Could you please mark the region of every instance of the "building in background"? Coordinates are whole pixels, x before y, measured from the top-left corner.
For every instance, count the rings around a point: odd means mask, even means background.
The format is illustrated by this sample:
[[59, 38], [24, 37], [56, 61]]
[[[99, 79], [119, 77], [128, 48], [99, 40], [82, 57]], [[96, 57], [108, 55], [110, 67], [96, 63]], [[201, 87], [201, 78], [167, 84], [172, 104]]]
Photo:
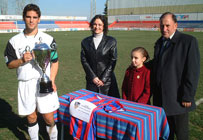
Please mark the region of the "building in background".
[[[183, 28], [203, 28], [203, 0], [151, 0], [108, 0], [108, 21], [110, 24], [112, 23], [116, 25], [116, 23], [124, 23], [122, 24], [132, 23], [130, 26], [133, 27], [133, 23], [146, 24], [152, 23], [151, 24], [153, 25], [149, 28], [159, 26], [159, 18], [161, 14], [168, 11], [174, 13], [177, 17], [180, 26], [180, 23]], [[114, 27], [113, 24], [112, 27]]]

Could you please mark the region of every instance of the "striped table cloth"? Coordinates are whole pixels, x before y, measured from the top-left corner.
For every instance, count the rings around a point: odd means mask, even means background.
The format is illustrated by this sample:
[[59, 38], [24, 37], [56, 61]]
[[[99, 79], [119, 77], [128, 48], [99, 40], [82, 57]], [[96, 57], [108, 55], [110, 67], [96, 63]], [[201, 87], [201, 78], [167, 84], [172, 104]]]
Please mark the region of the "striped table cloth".
[[141, 104], [125, 100], [112, 97], [90, 91], [88, 90], [82, 89], [77, 91], [69, 93], [59, 97], [60, 104], [60, 108], [55, 112], [54, 117], [56, 122], [60, 122], [69, 128], [70, 122], [71, 117], [69, 111], [70, 99], [78, 98], [86, 96], [90, 94], [96, 94], [102, 97], [111, 99], [119, 102], [124, 106], [125, 111], [119, 111], [108, 113], [103, 109], [97, 110], [97, 111], [94, 117], [95, 133], [97, 137], [109, 140], [159, 140], [159, 137], [162, 137], [163, 139], [167, 139], [169, 135], [169, 128], [167, 120], [165, 113], [163, 109], [159, 107], [143, 104]]

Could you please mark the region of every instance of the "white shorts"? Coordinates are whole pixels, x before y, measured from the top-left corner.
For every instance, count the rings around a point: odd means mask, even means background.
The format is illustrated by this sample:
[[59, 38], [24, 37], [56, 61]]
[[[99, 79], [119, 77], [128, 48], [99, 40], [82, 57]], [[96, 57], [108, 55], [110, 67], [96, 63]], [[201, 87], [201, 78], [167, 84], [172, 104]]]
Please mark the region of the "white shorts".
[[36, 79], [31, 79], [33, 80], [25, 81], [19, 81], [18, 84], [18, 111], [19, 115], [28, 115], [34, 112], [36, 109], [37, 107], [37, 111], [43, 114], [52, 112], [58, 109], [59, 107], [59, 101], [58, 97], [57, 92], [54, 92], [46, 94], [40, 94], [39, 91], [39, 87], [38, 80]]

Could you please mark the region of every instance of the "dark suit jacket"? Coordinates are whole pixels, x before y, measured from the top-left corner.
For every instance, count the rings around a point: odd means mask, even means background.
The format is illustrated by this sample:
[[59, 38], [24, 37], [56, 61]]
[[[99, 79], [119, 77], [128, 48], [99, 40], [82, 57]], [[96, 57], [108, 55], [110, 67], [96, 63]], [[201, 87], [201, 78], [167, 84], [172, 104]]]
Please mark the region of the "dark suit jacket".
[[[118, 88], [115, 76], [113, 72], [116, 64], [117, 58], [117, 44], [116, 40], [112, 37], [104, 35], [103, 36], [102, 40], [100, 43], [96, 51], [93, 40], [93, 36], [90, 36], [84, 39], [81, 43], [81, 62], [85, 71], [86, 75], [87, 86], [86, 88], [93, 91], [98, 92], [112, 96], [116, 97], [120, 97], [119, 94]], [[104, 86], [99, 88], [92, 82], [95, 77], [97, 77], [104, 82]]]
[[[154, 105], [161, 106], [165, 109], [165, 111], [168, 116], [182, 114], [192, 110], [196, 107], [194, 99], [195, 94], [198, 83], [199, 76], [200, 70], [200, 56], [197, 39], [192, 36], [185, 34], [176, 31], [170, 42], [169, 46], [168, 46], [160, 57], [159, 52], [162, 45], [162, 37], [158, 39], [155, 45], [154, 51], [153, 70], [154, 75], [153, 94], [153, 101]], [[182, 105], [182, 101], [187, 101], [192, 102], [192, 106], [189, 108], [184, 108]]]

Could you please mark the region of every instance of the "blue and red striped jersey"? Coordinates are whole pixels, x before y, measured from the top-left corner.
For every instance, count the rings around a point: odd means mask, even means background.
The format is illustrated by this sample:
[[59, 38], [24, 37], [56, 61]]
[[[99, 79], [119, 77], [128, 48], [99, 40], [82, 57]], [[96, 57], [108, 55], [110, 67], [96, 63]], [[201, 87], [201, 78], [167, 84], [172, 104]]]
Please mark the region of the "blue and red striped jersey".
[[[96, 129], [95, 122], [98, 110], [104, 110], [109, 113], [117, 111], [124, 111], [124, 109], [122, 105], [119, 101], [116, 101], [110, 98], [106, 97], [102, 97], [97, 93], [88, 93], [84, 95], [74, 98], [75, 99], [85, 100], [90, 102], [96, 105], [97, 106], [93, 111], [91, 115], [89, 123], [83, 121], [79, 119], [72, 116], [69, 117], [71, 117], [70, 126], [70, 133], [74, 138], [76, 140], [95, 140], [96, 138]], [[71, 102], [73, 99], [69, 101]]]

